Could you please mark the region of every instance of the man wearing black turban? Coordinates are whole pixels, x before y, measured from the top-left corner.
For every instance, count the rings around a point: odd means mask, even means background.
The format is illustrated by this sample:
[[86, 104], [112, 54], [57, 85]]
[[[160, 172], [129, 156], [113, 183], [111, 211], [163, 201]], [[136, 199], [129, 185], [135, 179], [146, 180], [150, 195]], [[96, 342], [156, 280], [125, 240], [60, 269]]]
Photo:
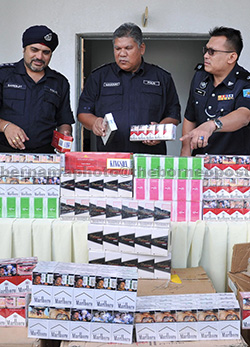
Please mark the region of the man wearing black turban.
[[58, 35], [44, 25], [37, 25], [29, 28], [23, 34], [22, 40], [23, 44], [23, 59], [16, 63], [6, 64], [0, 65], [0, 152], [15, 152], [13, 151], [44, 153], [49, 153], [53, 152], [53, 148], [51, 144], [54, 129], [66, 135], [71, 135], [71, 125], [74, 121], [69, 99], [69, 84], [66, 78], [58, 72], [49, 68], [48, 65], [52, 57], [52, 53], [58, 45]]

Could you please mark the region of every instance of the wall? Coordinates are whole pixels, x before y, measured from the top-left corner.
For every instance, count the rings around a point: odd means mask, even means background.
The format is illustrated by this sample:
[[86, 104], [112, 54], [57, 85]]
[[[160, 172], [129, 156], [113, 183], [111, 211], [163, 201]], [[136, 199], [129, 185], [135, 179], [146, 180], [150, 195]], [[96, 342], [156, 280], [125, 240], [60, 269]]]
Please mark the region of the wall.
[[143, 13], [148, 5], [149, 13], [147, 28], [142, 28], [144, 33], [207, 34], [208, 30], [217, 25], [231, 26], [241, 30], [245, 46], [239, 63], [250, 71], [250, 39], [248, 38], [250, 1], [244, 0], [237, 2], [230, 0], [225, 1], [219, 0], [187, 0], [128, 0], [124, 2], [116, 0], [70, 0], [44, 0], [40, 2], [29, 0], [0, 0], [1, 19], [0, 24], [0, 63], [18, 61], [22, 55], [21, 37], [24, 30], [31, 25], [40, 24], [45, 24], [53, 29], [59, 36], [60, 44], [54, 53], [50, 66], [63, 73], [69, 80], [71, 87], [71, 101], [72, 109], [76, 114], [77, 102], [77, 75], [76, 34], [93, 33], [110, 33], [123, 22], [131, 21], [141, 26]]

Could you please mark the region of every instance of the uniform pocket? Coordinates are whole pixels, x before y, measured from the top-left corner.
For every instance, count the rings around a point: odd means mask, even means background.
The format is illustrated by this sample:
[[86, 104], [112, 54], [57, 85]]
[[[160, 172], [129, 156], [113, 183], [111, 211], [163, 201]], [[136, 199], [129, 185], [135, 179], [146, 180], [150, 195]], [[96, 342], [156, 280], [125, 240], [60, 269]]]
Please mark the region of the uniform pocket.
[[18, 116], [22, 116], [24, 113], [25, 100], [26, 92], [26, 85], [17, 84], [8, 82], [4, 85], [3, 90], [3, 103], [4, 115]]
[[161, 86], [143, 85], [140, 91], [140, 93], [141, 107], [144, 109], [156, 110], [160, 110], [160, 109], [162, 105], [162, 97], [163, 93], [162, 88]]
[[47, 86], [45, 86], [44, 89], [44, 102], [42, 106], [43, 108], [43, 114], [44, 118], [52, 120], [55, 120], [56, 114], [60, 104], [60, 97], [59, 92]]
[[106, 87], [102, 88], [99, 101], [100, 109], [104, 114], [107, 112], [111, 112], [117, 110], [121, 110], [122, 108], [123, 95], [123, 91], [121, 86], [116, 86], [118, 87]]

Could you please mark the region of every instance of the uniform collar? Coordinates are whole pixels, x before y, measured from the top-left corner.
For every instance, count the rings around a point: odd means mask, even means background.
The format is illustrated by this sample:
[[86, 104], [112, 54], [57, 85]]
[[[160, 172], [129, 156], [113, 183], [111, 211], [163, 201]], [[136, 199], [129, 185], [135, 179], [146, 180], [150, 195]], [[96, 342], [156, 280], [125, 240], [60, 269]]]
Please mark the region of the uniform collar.
[[[144, 72], [145, 67], [145, 63], [143, 58], [142, 56], [142, 61], [140, 66], [136, 72], [134, 74], [142, 75]], [[124, 73], [128, 73], [122, 69], [115, 63], [115, 69], [117, 74]]]

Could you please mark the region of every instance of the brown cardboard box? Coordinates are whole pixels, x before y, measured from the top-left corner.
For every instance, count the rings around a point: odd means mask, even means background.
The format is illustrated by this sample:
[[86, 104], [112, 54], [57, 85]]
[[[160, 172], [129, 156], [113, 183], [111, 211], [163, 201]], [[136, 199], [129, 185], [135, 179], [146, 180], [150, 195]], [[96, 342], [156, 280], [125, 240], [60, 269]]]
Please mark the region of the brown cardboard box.
[[177, 274], [182, 282], [179, 284], [171, 282], [167, 285], [167, 281], [162, 279], [139, 279], [138, 284], [137, 296], [158, 295], [186, 294], [205, 293], [216, 293], [215, 289], [211, 281], [202, 267], [196, 267], [194, 268], [174, 269], [170, 270], [172, 275]]
[[228, 288], [229, 290], [234, 292], [238, 299], [239, 299], [239, 291], [248, 292], [250, 291], [250, 280], [249, 276], [245, 275], [244, 272], [246, 271], [248, 263], [248, 259], [250, 258], [250, 243], [243, 243], [239, 244], [235, 244], [233, 248], [232, 261], [231, 266], [231, 270], [228, 274]]
[[242, 340], [220, 340], [216, 341], [189, 341], [181, 342], [183, 341], [173, 342], [155, 342], [155, 341], [151, 343], [144, 342], [140, 343], [135, 343], [131, 345], [117, 344], [94, 343], [78, 342], [70, 342], [62, 341], [60, 347], [111, 347], [109, 346], [116, 347], [128, 346], [135, 347], [154, 347], [175, 346], [194, 347], [207, 347], [205, 346], [212, 347], [247, 347], [248, 345]]

